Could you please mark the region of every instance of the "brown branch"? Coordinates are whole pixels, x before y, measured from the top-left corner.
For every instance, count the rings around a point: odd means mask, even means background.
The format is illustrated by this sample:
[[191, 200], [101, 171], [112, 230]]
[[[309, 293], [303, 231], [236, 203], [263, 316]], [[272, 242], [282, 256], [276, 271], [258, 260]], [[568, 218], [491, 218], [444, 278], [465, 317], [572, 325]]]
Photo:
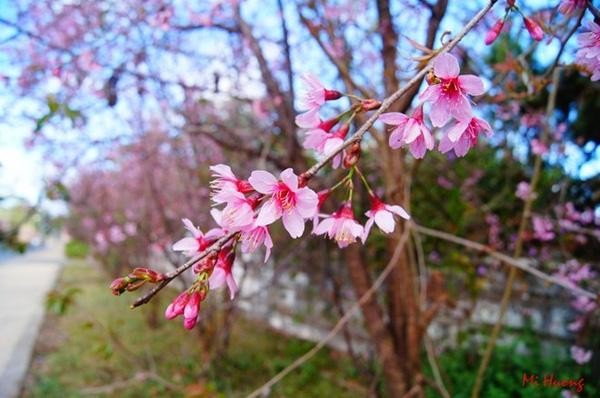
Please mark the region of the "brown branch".
[[261, 386], [248, 395], [247, 398], [256, 398], [260, 396], [265, 392], [269, 391], [271, 387], [277, 383], [294, 370], [310, 359], [330, 341], [334, 338], [359, 308], [369, 301], [382, 284], [393, 269], [399, 257], [402, 252], [408, 236], [408, 229], [406, 229], [402, 238], [399, 242], [393, 256], [379, 276], [371, 286], [338, 321], [328, 334], [322, 339], [311, 349], [277, 374]]

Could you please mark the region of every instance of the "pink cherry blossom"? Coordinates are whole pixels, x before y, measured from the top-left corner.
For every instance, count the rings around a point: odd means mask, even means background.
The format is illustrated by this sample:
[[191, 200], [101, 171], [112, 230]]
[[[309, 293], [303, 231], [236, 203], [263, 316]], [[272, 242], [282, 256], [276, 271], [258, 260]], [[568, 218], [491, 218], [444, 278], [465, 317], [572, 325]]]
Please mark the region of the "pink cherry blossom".
[[183, 314], [184, 309], [188, 302], [190, 297], [188, 291], [185, 291], [180, 294], [174, 299], [172, 303], [170, 303], [166, 309], [165, 313], [165, 317], [170, 320], [178, 316]]
[[[342, 145], [349, 130], [349, 124], [345, 124], [333, 134], [321, 128], [311, 129], [307, 133], [303, 146], [308, 149], [315, 149], [318, 153], [328, 156]], [[342, 154], [338, 153], [333, 159], [332, 164], [333, 168], [337, 168], [341, 165]]]
[[184, 321], [184, 327], [187, 329], [191, 329], [196, 325], [202, 299], [200, 292], [196, 291], [191, 292], [189, 291], [185, 291], [178, 295], [167, 308], [165, 312], [165, 317], [170, 320], [175, 318], [178, 316], [183, 315]]
[[256, 221], [256, 226], [267, 226], [282, 217], [284, 226], [292, 238], [298, 238], [304, 233], [304, 219], [313, 217], [317, 211], [318, 196], [314, 191], [307, 187], [299, 187], [298, 180], [298, 176], [289, 168], [280, 173], [280, 178], [278, 181], [271, 173], [261, 170], [252, 171], [249, 181], [255, 190], [263, 194], [268, 195], [268, 198], [259, 211]]
[[213, 174], [213, 179], [210, 183], [212, 200], [216, 203], [224, 203], [229, 201], [232, 196], [236, 198], [236, 193], [247, 193], [252, 191], [252, 188], [247, 181], [241, 180], [236, 177], [229, 166], [222, 164], [218, 164], [209, 167]]
[[522, 181], [517, 185], [517, 189], [515, 193], [515, 196], [520, 199], [524, 201], [531, 195], [531, 189], [530, 184], [524, 181]]
[[567, 16], [571, 15], [577, 9], [581, 9], [585, 8], [586, 4], [586, 0], [562, 0], [559, 6], [559, 12]]
[[256, 200], [247, 197], [243, 194], [239, 192], [230, 192], [226, 207], [222, 210], [221, 219], [222, 225], [227, 229], [231, 231], [235, 231], [252, 224], [254, 221], [254, 208], [256, 204]]
[[355, 220], [352, 208], [350, 203], [348, 201], [342, 205], [338, 211], [334, 213], [329, 217], [320, 222], [313, 234], [320, 235], [327, 234], [330, 239], [334, 239], [340, 248], [344, 248], [363, 236], [364, 230], [362, 226]]
[[546, 217], [537, 216], [533, 216], [532, 221], [534, 233], [534, 237], [542, 241], [549, 241], [555, 238], [555, 234], [553, 231], [553, 226], [551, 221]]
[[542, 156], [548, 152], [548, 146], [538, 139], [532, 139], [531, 142], [531, 146], [532, 152], [536, 155]]
[[304, 128], [309, 128], [317, 126], [320, 122], [319, 115], [320, 108], [326, 101], [338, 99], [343, 95], [335, 90], [327, 90], [324, 86], [317, 78], [310, 74], [306, 74], [301, 77], [307, 85], [307, 89], [302, 99], [303, 105], [306, 110], [305, 112], [296, 116], [295, 121], [298, 126]]
[[538, 23], [534, 20], [533, 19], [528, 17], [524, 17], [524, 23], [527, 30], [532, 38], [537, 41], [541, 41], [543, 39], [544, 33], [542, 29]]
[[590, 361], [591, 357], [592, 357], [592, 351], [590, 350], [585, 350], [584, 348], [577, 346], [572, 346], [570, 350], [571, 356], [574, 361], [580, 365], [582, 365]]
[[439, 146], [440, 152], [445, 153], [453, 149], [457, 157], [463, 157], [472, 147], [476, 146], [480, 134], [484, 132], [487, 136], [491, 135], [492, 131], [491, 127], [485, 120], [474, 117], [467, 121], [458, 121], [454, 126], [447, 130], [446, 135], [441, 140]]
[[384, 113], [378, 118], [385, 124], [396, 126], [390, 135], [389, 140], [389, 144], [391, 148], [396, 149], [404, 145], [410, 145], [410, 152], [416, 158], [423, 158], [427, 150], [432, 150], [434, 146], [434, 141], [430, 131], [423, 121], [423, 107], [419, 106], [414, 111], [411, 118], [402, 113], [396, 112]]
[[505, 21], [504, 19], [499, 19], [492, 27], [487, 33], [484, 41], [486, 45], [489, 45], [493, 43], [497, 38], [500, 34], [503, 28]]
[[596, 309], [596, 303], [591, 299], [587, 297], [583, 296], [578, 296], [573, 300], [571, 302], [571, 306], [578, 311], [585, 313], [588, 313]]
[[580, 331], [583, 327], [585, 322], [584, 317], [580, 316], [578, 316], [575, 320], [567, 325], [567, 329], [570, 331], [575, 332]]
[[587, 21], [585, 25], [588, 31], [580, 34], [577, 39], [580, 47], [576, 54], [575, 62], [580, 65], [592, 74], [591, 79], [593, 81], [600, 80], [600, 25], [591, 21]]
[[210, 290], [221, 288], [226, 285], [228, 287], [230, 295], [230, 299], [233, 300], [238, 290], [238, 287], [232, 273], [232, 269], [235, 257], [235, 251], [222, 251], [219, 253], [217, 262], [208, 281]]
[[261, 245], [265, 245], [265, 255], [264, 262], [266, 262], [270, 256], [273, 243], [268, 228], [265, 226], [258, 226], [254, 224], [241, 230], [242, 251], [246, 253], [252, 253]]
[[375, 195], [371, 195], [371, 208], [365, 214], [368, 218], [364, 229], [364, 233], [362, 237], [362, 241], [365, 242], [374, 223], [379, 227], [381, 231], [387, 234], [392, 232], [394, 230], [395, 226], [394, 214], [407, 220], [410, 219], [410, 215], [405, 210], [405, 209], [398, 205], [389, 205], [384, 203], [380, 198]]
[[[184, 252], [185, 255], [190, 256], [203, 251], [215, 241], [224, 235], [224, 230], [220, 228], [215, 228], [210, 230], [204, 235], [201, 230], [194, 226], [192, 222], [189, 219], [185, 218], [181, 220], [187, 230], [192, 233], [192, 237], [187, 237], [180, 240], [173, 244], [172, 249], [175, 251], [179, 251]], [[220, 213], [216, 212], [210, 212], [214, 216], [219, 213], [219, 220], [220, 218]]]
[[431, 102], [431, 110], [429, 114], [431, 120], [434, 126], [439, 127], [444, 125], [453, 117], [461, 121], [467, 121], [471, 119], [472, 115], [472, 109], [467, 95], [480, 95], [485, 92], [482, 80], [478, 77], [474, 75], [459, 75], [460, 70], [458, 62], [456, 58], [450, 54], [444, 53], [435, 58], [433, 62], [434, 72], [439, 82], [431, 85], [419, 96], [422, 100]]

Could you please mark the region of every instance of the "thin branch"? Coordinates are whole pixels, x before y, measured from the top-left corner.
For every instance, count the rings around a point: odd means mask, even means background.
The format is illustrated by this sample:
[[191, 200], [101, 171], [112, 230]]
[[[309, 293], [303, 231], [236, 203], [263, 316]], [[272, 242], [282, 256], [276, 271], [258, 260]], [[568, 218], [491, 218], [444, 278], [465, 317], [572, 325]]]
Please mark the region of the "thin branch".
[[[344, 149], [356, 142], [360, 142], [367, 131], [387, 109], [412, 88], [416, 84], [420, 82], [432, 68], [432, 61], [404, 85], [406, 86], [399, 89], [383, 101], [381, 105], [367, 121], [346, 141], [303, 174], [303, 177], [307, 180], [311, 178], [323, 167]], [[498, 0], [491, 0], [488, 4], [473, 17], [458, 34], [456, 37], [449, 41], [446, 45], [438, 51], [438, 55], [446, 53], [455, 47], [464, 37], [485, 15]]]
[[585, 296], [591, 299], [595, 299], [599, 296], [594, 293], [573, 285], [568, 284], [560, 279], [547, 274], [530, 265], [528, 261], [521, 259], [517, 259], [502, 253], [495, 251], [488, 246], [483, 244], [459, 237], [455, 235], [445, 232], [429, 228], [413, 223], [413, 228], [421, 234], [437, 238], [461, 245], [468, 248], [488, 254], [488, 255], [501, 261], [505, 264], [533, 275], [547, 282], [558, 285], [572, 292], [577, 295]]
[[593, 15], [596, 21], [596, 22], [600, 21], [600, 10], [597, 8], [592, 4], [592, 0], [587, 0], [587, 7]]
[[272, 386], [273, 386], [294, 370], [310, 359], [338, 334], [359, 308], [370, 299], [372, 295], [376, 292], [383, 283], [387, 277], [395, 267], [402, 252], [408, 237], [409, 229], [407, 227], [397, 245], [392, 257], [384, 269], [372, 285], [348, 311], [338, 321], [332, 330], [310, 350], [258, 388], [246, 397], [249, 398], [256, 398], [269, 391]]

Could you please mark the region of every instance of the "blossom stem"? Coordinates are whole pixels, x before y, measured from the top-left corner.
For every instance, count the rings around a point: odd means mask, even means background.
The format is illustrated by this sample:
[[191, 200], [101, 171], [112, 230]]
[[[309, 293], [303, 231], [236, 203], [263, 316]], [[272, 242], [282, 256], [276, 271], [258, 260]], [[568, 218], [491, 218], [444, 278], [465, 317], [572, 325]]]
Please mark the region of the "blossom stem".
[[372, 189], [369, 184], [364, 175], [357, 166], [354, 166], [354, 169], [359, 176], [369, 195], [370, 196], [374, 196], [374, 193]]

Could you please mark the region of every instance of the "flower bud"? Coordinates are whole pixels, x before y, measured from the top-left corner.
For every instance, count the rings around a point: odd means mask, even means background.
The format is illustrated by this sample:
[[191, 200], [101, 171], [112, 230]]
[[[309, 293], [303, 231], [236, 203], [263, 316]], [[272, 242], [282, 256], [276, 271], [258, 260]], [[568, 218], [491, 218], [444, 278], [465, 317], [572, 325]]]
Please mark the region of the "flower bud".
[[541, 41], [543, 39], [544, 33], [539, 24], [532, 19], [524, 16], [524, 20], [525, 26], [529, 33], [532, 38], [537, 41]]
[[357, 164], [360, 158], [361, 151], [359, 142], [353, 142], [346, 150], [343, 160], [343, 167], [347, 169], [352, 167]]
[[363, 111], [369, 111], [374, 110], [380, 107], [381, 106], [381, 102], [374, 99], [366, 99], [361, 101], [361, 106]]
[[119, 295], [123, 293], [126, 289], [129, 283], [130, 282], [128, 277], [122, 277], [115, 279], [110, 285], [110, 290], [111, 288], [113, 294], [115, 295]]
[[504, 25], [504, 19], [499, 19], [494, 25], [487, 33], [484, 41], [486, 45], [489, 45], [493, 43], [497, 38], [501, 32]]
[[146, 268], [136, 268], [129, 274], [129, 278], [136, 279], [142, 279], [149, 282], [154, 283], [160, 282], [164, 277], [163, 275], [153, 270]]
[[324, 96], [326, 101], [335, 100], [336, 100], [342, 97], [343, 95], [339, 92], [335, 90], [324, 89]]

